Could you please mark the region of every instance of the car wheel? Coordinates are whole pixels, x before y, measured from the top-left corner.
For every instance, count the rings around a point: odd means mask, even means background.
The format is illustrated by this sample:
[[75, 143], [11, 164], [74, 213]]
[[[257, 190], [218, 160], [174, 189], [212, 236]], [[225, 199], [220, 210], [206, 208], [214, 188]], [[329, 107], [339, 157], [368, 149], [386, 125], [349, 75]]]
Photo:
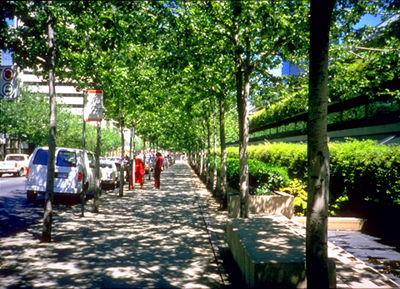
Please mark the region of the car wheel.
[[36, 193], [33, 191], [27, 191], [27, 198], [29, 202], [33, 202], [35, 201], [37, 197], [37, 193]]
[[2, 173], [0, 173], [0, 177], [2, 177]]
[[18, 173], [19, 178], [20, 177], [24, 175], [24, 169], [21, 169]]

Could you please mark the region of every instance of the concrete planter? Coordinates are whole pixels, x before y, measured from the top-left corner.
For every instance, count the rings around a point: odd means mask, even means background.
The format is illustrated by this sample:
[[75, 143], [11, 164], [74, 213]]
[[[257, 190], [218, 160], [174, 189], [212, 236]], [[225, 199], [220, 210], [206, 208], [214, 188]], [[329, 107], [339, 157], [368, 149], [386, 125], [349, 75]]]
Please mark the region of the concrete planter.
[[[276, 215], [284, 216], [290, 219], [293, 217], [293, 202], [294, 198], [292, 195], [282, 192], [275, 192], [275, 195], [249, 195], [249, 213], [253, 214], [257, 214]], [[238, 218], [240, 215], [240, 196], [238, 192], [233, 192], [228, 194], [228, 218]]]
[[[233, 257], [242, 273], [248, 288], [307, 288], [305, 258], [305, 236], [293, 230], [295, 227], [292, 222], [282, 217], [264, 217], [262, 218], [232, 219], [227, 222], [227, 241]], [[336, 288], [336, 267], [335, 260], [330, 258], [328, 262], [329, 278], [329, 288]]]

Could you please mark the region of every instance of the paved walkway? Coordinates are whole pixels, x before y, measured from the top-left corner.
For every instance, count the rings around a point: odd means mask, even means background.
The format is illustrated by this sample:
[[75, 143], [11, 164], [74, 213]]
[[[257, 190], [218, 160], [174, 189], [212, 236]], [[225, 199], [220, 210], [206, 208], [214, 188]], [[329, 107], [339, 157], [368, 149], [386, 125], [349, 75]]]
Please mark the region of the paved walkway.
[[[118, 190], [109, 191], [101, 196], [100, 214], [91, 214], [92, 200], [87, 204], [85, 217], [80, 217], [80, 205], [55, 209], [52, 234], [54, 242], [50, 243], [40, 243], [41, 222], [31, 226], [25, 231], [12, 236], [0, 239], [0, 287], [59, 287], [91, 288], [95, 287], [142, 288], [202, 288], [243, 287], [243, 280], [229, 253], [225, 240], [227, 213], [219, 210], [219, 206], [192, 171], [186, 164], [178, 163], [162, 172], [161, 180], [161, 190], [152, 190], [153, 182], [146, 180], [145, 190], [125, 191], [124, 197], [118, 197]], [[368, 267], [362, 262], [339, 247], [335, 247], [336, 252], [342, 259], [337, 271], [338, 287], [343, 288], [396, 287], [396, 283], [378, 282], [374, 280], [383, 276]]]
[[162, 172], [161, 190], [151, 190], [153, 182], [146, 180], [146, 190], [125, 191], [124, 197], [118, 197], [118, 190], [107, 192], [101, 196], [100, 214], [90, 213], [92, 202], [87, 203], [85, 217], [80, 217], [80, 205], [74, 206], [67, 209], [56, 210], [53, 219], [53, 242], [48, 244], [40, 243], [41, 223], [30, 226], [27, 230], [12, 236], [0, 239], [0, 287], [49, 287], [53, 288], [68, 287], [85, 288], [89, 287], [168, 288], [221, 288], [224, 284], [215, 259], [209, 236], [199, 203], [199, 195], [195, 191], [196, 186], [192, 180], [193, 175], [186, 164], [177, 164]]
[[400, 285], [400, 272], [399, 268], [400, 260], [400, 252], [396, 251], [394, 247], [382, 244], [379, 238], [364, 234], [358, 231], [339, 231], [341, 230], [333, 231], [334, 230], [328, 232], [328, 240], [334, 244], [342, 248], [364, 262], [369, 266], [385, 273], [385, 275], [395, 282]]

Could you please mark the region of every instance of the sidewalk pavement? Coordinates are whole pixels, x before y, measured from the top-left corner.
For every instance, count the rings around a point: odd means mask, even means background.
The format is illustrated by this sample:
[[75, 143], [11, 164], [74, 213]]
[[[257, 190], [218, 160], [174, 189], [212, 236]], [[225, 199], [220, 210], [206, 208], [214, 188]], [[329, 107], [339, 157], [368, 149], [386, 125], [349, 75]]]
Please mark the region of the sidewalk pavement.
[[[56, 287], [95, 288], [99, 287], [126, 288], [202, 288], [243, 287], [243, 280], [229, 253], [225, 237], [226, 223], [228, 219], [226, 211], [220, 211], [217, 203], [187, 164], [179, 162], [161, 173], [161, 190], [152, 189], [154, 183], [146, 179], [145, 190], [125, 190], [123, 198], [118, 196], [118, 190], [105, 192], [100, 199], [100, 214], [91, 213], [92, 200], [86, 206], [85, 217], [80, 217], [80, 205], [54, 209], [52, 243], [40, 243], [42, 223], [40, 222], [15, 235], [0, 239], [0, 288], [18, 287]], [[338, 288], [382, 288], [395, 287], [395, 283], [376, 282], [382, 275], [339, 247], [333, 247], [341, 258], [337, 271]]]
[[96, 214], [90, 212], [92, 208], [92, 200], [87, 203], [84, 217], [80, 217], [80, 205], [59, 209], [55, 208], [52, 233], [53, 243], [40, 243], [42, 224], [40, 222], [15, 235], [0, 239], [0, 288], [8, 287], [93, 288], [103, 287], [122, 288], [221, 288], [224, 284], [219, 271], [199, 203], [199, 196], [196, 192], [196, 185], [192, 182], [193, 174], [186, 164], [179, 163], [162, 172], [161, 183], [161, 190], [152, 189], [154, 182], [146, 180], [145, 190], [137, 190], [125, 191], [123, 197], [118, 197], [118, 190], [103, 193], [100, 199], [100, 213]]

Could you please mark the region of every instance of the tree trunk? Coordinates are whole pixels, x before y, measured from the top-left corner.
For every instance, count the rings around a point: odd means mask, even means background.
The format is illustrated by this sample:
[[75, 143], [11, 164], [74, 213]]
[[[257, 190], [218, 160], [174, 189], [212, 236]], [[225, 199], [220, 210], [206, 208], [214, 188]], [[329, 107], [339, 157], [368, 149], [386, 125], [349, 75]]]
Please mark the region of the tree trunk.
[[[55, 63], [54, 38], [54, 19], [50, 9], [46, 9], [48, 16], [47, 22], [48, 28], [49, 57], [48, 61], [49, 69], [49, 94], [50, 116], [49, 140], [48, 161], [47, 180], [45, 197], [43, 222], [42, 233], [42, 242], [50, 242], [51, 238], [52, 224], [53, 210], [52, 206], [53, 202], [54, 182], [55, 161], [56, 139], [56, 106], [55, 83], [55, 77], [54, 73]], [[48, 6], [52, 5], [52, 1], [48, 1]]]
[[221, 208], [224, 209], [227, 207], [227, 178], [226, 173], [227, 167], [227, 154], [226, 150], [225, 129], [225, 99], [221, 99], [219, 102], [220, 120], [220, 140], [221, 154], [220, 177], [220, 189], [221, 201], [220, 199]]
[[204, 172], [204, 153], [203, 148], [202, 146], [200, 153], [200, 166], [199, 173], [201, 180]]
[[214, 98], [213, 109], [213, 124], [214, 148], [214, 154], [213, 152], [214, 160], [213, 180], [212, 183], [212, 192], [214, 196], [216, 196], [217, 190], [217, 171], [218, 173], [217, 166], [218, 162], [217, 155], [217, 109], [216, 98]]
[[96, 143], [95, 164], [95, 180], [96, 186], [94, 194], [93, 207], [93, 213], [99, 213], [99, 198], [101, 190], [100, 185], [100, 163], [101, 143], [101, 121], [97, 121], [97, 139]]
[[328, 91], [328, 62], [329, 34], [331, 17], [335, 0], [330, 0], [322, 2], [317, 0], [311, 0], [310, 34], [310, 67], [309, 86], [308, 139], [308, 193], [306, 250], [307, 288], [329, 288], [328, 256], [327, 241], [327, 226], [328, 210], [329, 188], [329, 154], [327, 140], [327, 113]]
[[124, 180], [124, 164], [123, 159], [124, 161], [124, 156], [125, 142], [123, 128], [124, 130], [124, 121], [123, 116], [120, 123], [121, 142], [121, 156], [120, 175], [120, 180], [119, 193], [119, 197], [123, 197], [124, 191], [123, 192]]
[[236, 95], [238, 115], [239, 125], [239, 147], [240, 169], [240, 179], [239, 183], [240, 191], [240, 217], [244, 218], [248, 218], [248, 192], [249, 194], [248, 185], [248, 164], [247, 155], [248, 133], [247, 101], [247, 96], [243, 92], [243, 79], [244, 73], [243, 69], [242, 54], [244, 50], [239, 41], [239, 27], [238, 20], [242, 12], [242, 1], [232, 1], [232, 7], [234, 32], [233, 32], [232, 36], [234, 47], [235, 76], [236, 80]]
[[248, 218], [249, 214], [248, 210], [249, 194], [249, 186], [248, 163], [248, 135], [249, 135], [247, 102], [250, 90], [250, 84], [249, 75], [245, 70], [244, 75], [244, 94], [242, 100], [241, 110], [240, 112], [242, 121], [240, 130], [242, 135], [241, 138], [239, 154], [240, 160], [240, 187], [241, 203], [240, 216], [243, 218]]
[[205, 181], [207, 189], [210, 189], [210, 185], [211, 179], [210, 175], [211, 173], [210, 169], [211, 163], [211, 137], [209, 115], [207, 115], [207, 144], [206, 171], [206, 181]]

